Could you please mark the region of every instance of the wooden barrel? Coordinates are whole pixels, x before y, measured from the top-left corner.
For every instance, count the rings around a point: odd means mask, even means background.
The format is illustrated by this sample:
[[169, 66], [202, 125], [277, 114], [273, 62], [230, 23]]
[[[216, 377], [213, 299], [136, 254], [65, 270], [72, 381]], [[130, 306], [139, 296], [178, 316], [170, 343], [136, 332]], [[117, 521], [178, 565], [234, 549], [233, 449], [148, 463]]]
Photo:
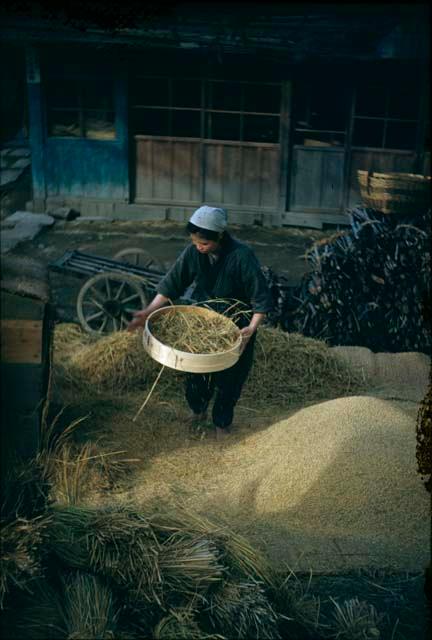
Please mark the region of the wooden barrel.
[[207, 354], [194, 354], [178, 350], [164, 344], [154, 337], [151, 331], [152, 322], [157, 316], [177, 310], [187, 313], [195, 314], [199, 314], [205, 317], [210, 317], [218, 314], [214, 311], [205, 308], [188, 305], [176, 305], [156, 310], [147, 319], [143, 333], [143, 344], [146, 351], [154, 360], [168, 367], [178, 370], [193, 373], [207, 373], [221, 371], [234, 365], [240, 357], [242, 340], [240, 332], [236, 326], [238, 337], [236, 343], [229, 350], [217, 353]]

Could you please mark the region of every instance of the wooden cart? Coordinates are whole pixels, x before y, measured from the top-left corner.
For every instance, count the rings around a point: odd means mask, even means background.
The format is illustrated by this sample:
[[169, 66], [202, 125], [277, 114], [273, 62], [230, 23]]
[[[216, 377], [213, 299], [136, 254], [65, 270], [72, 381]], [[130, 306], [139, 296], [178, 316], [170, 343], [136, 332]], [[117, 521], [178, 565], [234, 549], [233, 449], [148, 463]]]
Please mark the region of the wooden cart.
[[132, 317], [134, 312], [145, 307], [155, 294], [157, 284], [165, 274], [162, 265], [143, 249], [130, 248], [117, 253], [112, 259], [76, 251], [68, 251], [59, 259], [49, 265], [49, 269], [56, 272], [75, 275], [86, 280], [79, 292], [76, 305], [77, 316], [84, 330], [92, 334], [105, 334], [126, 328]]

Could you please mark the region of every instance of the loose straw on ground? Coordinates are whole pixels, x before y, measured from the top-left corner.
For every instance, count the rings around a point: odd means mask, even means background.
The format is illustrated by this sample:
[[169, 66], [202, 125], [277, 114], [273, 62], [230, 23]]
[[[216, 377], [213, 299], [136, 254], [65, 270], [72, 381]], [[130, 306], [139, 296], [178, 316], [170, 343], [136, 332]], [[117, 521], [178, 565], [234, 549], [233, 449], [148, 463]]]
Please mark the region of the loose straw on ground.
[[136, 414], [133, 419], [134, 423], [144, 408], [147, 404], [161, 376], [161, 375], [165, 368], [164, 364], [161, 369], [158, 374], [158, 375], [149, 392], [144, 402]]

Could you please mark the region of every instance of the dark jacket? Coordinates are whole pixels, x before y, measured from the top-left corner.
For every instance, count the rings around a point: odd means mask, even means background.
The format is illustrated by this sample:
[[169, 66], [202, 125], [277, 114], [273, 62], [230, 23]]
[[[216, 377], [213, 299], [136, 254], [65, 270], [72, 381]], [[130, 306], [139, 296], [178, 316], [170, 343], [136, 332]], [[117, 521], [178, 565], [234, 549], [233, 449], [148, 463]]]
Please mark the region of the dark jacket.
[[200, 254], [193, 244], [189, 245], [178, 258], [175, 263], [157, 287], [157, 292], [173, 300], [178, 299], [193, 282], [195, 286], [192, 296], [197, 301], [213, 299], [236, 300], [241, 301], [251, 312], [266, 313], [272, 310], [272, 298], [260, 265], [253, 251], [246, 245], [226, 234], [222, 244], [222, 249], [216, 263], [211, 264], [208, 255]]

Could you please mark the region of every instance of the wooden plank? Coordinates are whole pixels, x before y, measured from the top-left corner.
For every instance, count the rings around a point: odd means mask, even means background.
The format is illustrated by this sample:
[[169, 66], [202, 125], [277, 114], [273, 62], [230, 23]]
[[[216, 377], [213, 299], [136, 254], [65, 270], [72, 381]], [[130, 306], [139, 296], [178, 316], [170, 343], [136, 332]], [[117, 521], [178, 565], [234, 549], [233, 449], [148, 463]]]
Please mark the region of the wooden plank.
[[323, 152], [322, 157], [322, 170], [320, 202], [320, 207], [327, 209], [340, 209], [343, 201], [343, 188], [344, 166], [344, 151], [342, 150], [338, 152], [327, 153]]
[[260, 198], [260, 149], [259, 148], [243, 148], [243, 171], [242, 180], [243, 184], [241, 205], [252, 205], [259, 206]]
[[190, 144], [177, 141], [172, 143], [173, 160], [172, 171], [172, 196], [174, 200], [186, 200], [190, 199], [191, 189], [191, 159]]
[[135, 173], [136, 177], [135, 184], [135, 198], [151, 198], [153, 194], [152, 165], [152, 141], [140, 139], [135, 141], [136, 155], [136, 161]]
[[202, 161], [202, 143], [191, 143], [191, 165], [190, 200], [193, 201], [197, 200], [201, 200], [201, 193], [202, 185], [201, 187], [202, 179], [201, 181]]
[[173, 200], [198, 200], [200, 192], [200, 160], [199, 149], [200, 143], [173, 141]]
[[43, 324], [41, 321], [25, 320], [10, 320], [6, 319], [1, 321], [1, 363], [31, 363], [36, 364], [42, 362], [42, 336]]
[[415, 163], [415, 153], [409, 152], [362, 149], [356, 149], [352, 151], [350, 174], [350, 182], [349, 205], [351, 207], [362, 203], [358, 182], [357, 174], [357, 170], [368, 170], [385, 173], [390, 172], [405, 172], [410, 173], [414, 171]]
[[222, 202], [223, 194], [222, 182], [223, 178], [223, 144], [213, 144], [211, 145], [205, 145], [205, 165], [206, 169], [205, 180], [204, 201], [211, 203], [218, 203]]
[[261, 206], [267, 208], [267, 207], [278, 208], [280, 205], [279, 193], [280, 175], [280, 155], [276, 149], [262, 149], [261, 176], [260, 202]]
[[224, 174], [222, 186], [223, 188], [223, 192], [222, 203], [227, 204], [240, 204], [241, 200], [241, 149], [233, 146], [224, 145], [223, 150], [223, 170]]
[[321, 176], [322, 176], [321, 151], [317, 150], [294, 149], [293, 153], [293, 157], [291, 181], [291, 196], [290, 209], [297, 207], [319, 207]]
[[291, 132], [291, 122], [292, 82], [283, 82], [281, 89], [280, 136], [279, 137], [280, 145], [279, 188], [279, 210], [282, 212], [286, 210], [288, 203], [290, 184], [290, 173], [289, 169], [291, 150], [290, 138]]
[[172, 144], [170, 141], [153, 141], [152, 154], [153, 180], [154, 181], [153, 196], [155, 198], [172, 200], [172, 181], [173, 167]]

